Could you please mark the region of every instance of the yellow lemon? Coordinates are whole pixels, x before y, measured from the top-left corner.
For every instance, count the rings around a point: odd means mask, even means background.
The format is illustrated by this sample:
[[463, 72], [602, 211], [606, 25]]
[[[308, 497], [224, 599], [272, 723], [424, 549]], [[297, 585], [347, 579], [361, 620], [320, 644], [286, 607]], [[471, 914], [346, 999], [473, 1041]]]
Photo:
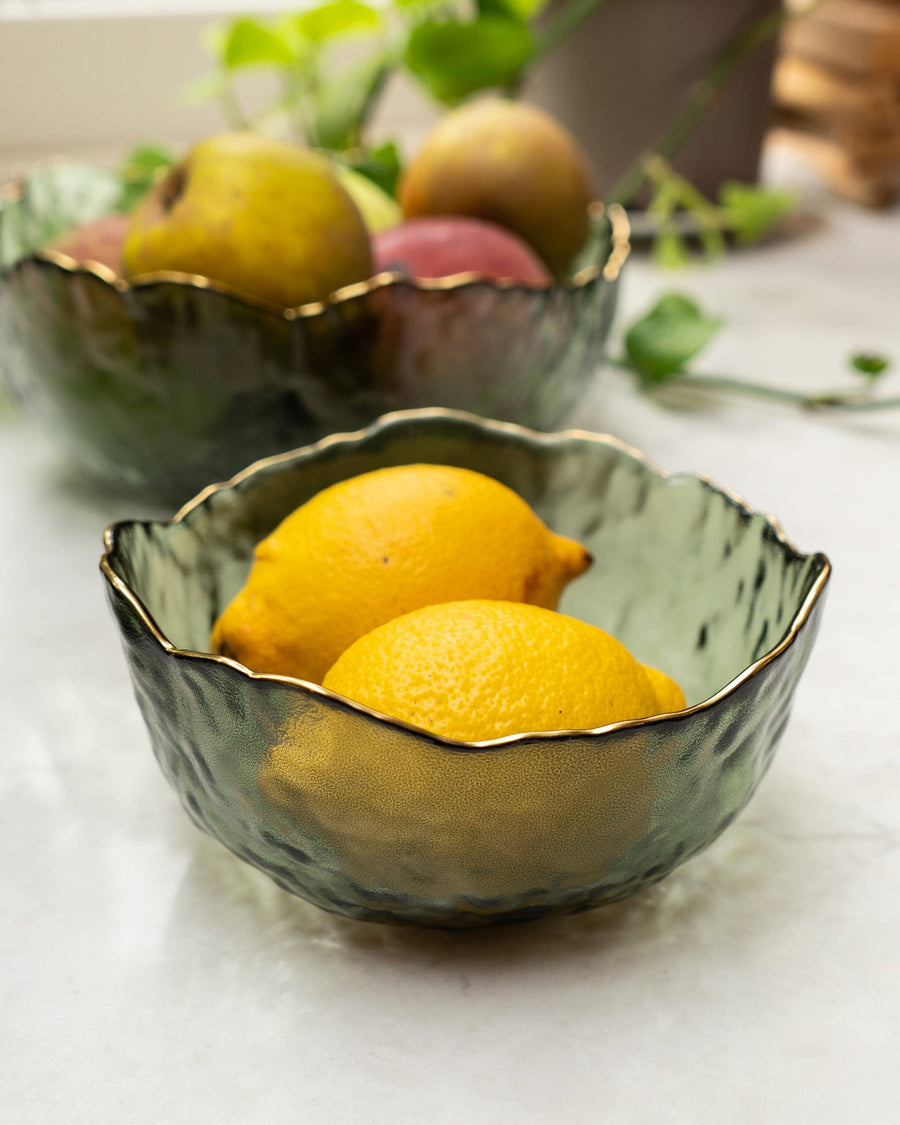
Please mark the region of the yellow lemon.
[[[257, 784], [268, 814], [300, 848], [322, 847], [322, 860], [359, 887], [374, 887], [372, 906], [381, 894], [440, 900], [477, 911], [478, 900], [518, 894], [524, 907], [544, 894], [599, 878], [651, 829], [665, 755], [649, 755], [647, 728], [627, 728], [600, 748], [593, 739], [575, 734], [558, 743], [537, 737], [475, 751], [373, 719], [353, 709], [326, 708], [312, 722], [307, 715], [285, 724], [260, 767]], [[451, 737], [478, 740], [529, 730], [590, 727], [618, 718], [636, 717], [664, 710], [645, 669], [604, 631], [552, 611], [526, 605], [473, 600], [422, 608], [382, 626], [353, 643], [326, 676], [324, 685], [380, 710]]]
[[376, 909], [393, 895], [455, 904], [456, 908], [478, 910], [477, 900], [520, 895], [522, 907], [546, 893], [586, 884], [601, 877], [626, 850], [638, 842], [651, 828], [663, 759], [649, 756], [646, 729], [629, 728], [601, 748], [592, 739], [574, 736], [559, 744], [538, 738], [473, 752], [368, 717], [348, 708], [332, 709], [285, 723], [258, 770], [259, 795], [267, 822], [338, 877], [351, 881], [355, 894], [372, 887], [371, 905]]
[[666, 674], [660, 670], [644, 664], [644, 670], [654, 689], [658, 700], [660, 713], [675, 712], [685, 708], [686, 702], [684, 694], [680, 686]]
[[425, 605], [471, 598], [504, 599], [554, 608], [564, 585], [587, 568], [591, 555], [582, 545], [551, 532], [520, 496], [492, 478], [466, 469], [438, 465], [414, 464], [378, 470], [343, 481], [320, 492], [286, 519], [258, 546], [247, 582], [216, 623], [211, 640], [213, 650], [232, 657], [254, 670], [318, 681], [348, 645], [381, 624]]
[[587, 729], [668, 711], [677, 686], [655, 670], [651, 675], [614, 637], [595, 626], [538, 606], [487, 600], [470, 600], [427, 606], [387, 622], [351, 644], [324, 677], [323, 686], [378, 711], [455, 740], [479, 741], [528, 732], [564, 729]]

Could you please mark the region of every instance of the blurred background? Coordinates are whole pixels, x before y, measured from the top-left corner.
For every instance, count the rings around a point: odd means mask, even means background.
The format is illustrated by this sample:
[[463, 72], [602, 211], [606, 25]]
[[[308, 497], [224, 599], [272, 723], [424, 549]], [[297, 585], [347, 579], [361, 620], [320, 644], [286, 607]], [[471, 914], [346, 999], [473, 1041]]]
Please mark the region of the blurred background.
[[[210, 67], [203, 34], [217, 20], [250, 10], [257, 18], [303, 6], [295, 0], [274, 0], [263, 7], [217, 0], [0, 0], [0, 103], [6, 108], [0, 128], [0, 181], [36, 160], [59, 154], [112, 162], [138, 140], [161, 140], [177, 148], [223, 126], [216, 103], [188, 103], [183, 92]], [[698, 187], [711, 192], [723, 174], [746, 180], [754, 173], [760, 136], [765, 131], [767, 151], [801, 164], [838, 195], [865, 206], [886, 208], [896, 202], [900, 188], [900, 0], [824, 0], [782, 34], [776, 47], [767, 43], [736, 70], [706, 123], [685, 149], [681, 164]], [[524, 93], [568, 121], [601, 165], [605, 156], [622, 165], [625, 147], [653, 137], [678, 94], [705, 71], [718, 48], [742, 22], [778, 5], [772, 0], [621, 0], [601, 6], [573, 39], [536, 71]], [[437, 105], [401, 75], [393, 79], [381, 103], [373, 131], [398, 136], [412, 149], [438, 113]], [[266, 77], [249, 74], [241, 79], [250, 92], [257, 78], [264, 97]], [[809, 9], [811, 0], [789, 0], [797, 9]], [[773, 77], [770, 98], [757, 94]]]
[[[275, 0], [263, 6], [213, 0], [0, 0], [0, 103], [8, 108], [0, 129], [0, 180], [6, 180], [23, 166], [54, 155], [115, 162], [134, 144], [143, 139], [165, 141], [177, 149], [224, 126], [217, 103], [187, 101], [184, 91], [211, 66], [203, 44], [204, 33], [216, 20], [249, 11], [259, 18], [303, 7], [297, 0]], [[387, 91], [378, 115], [414, 144], [439, 112], [420, 92], [400, 79]], [[258, 76], [259, 96], [269, 93], [267, 76]], [[253, 96], [254, 74], [241, 77]]]

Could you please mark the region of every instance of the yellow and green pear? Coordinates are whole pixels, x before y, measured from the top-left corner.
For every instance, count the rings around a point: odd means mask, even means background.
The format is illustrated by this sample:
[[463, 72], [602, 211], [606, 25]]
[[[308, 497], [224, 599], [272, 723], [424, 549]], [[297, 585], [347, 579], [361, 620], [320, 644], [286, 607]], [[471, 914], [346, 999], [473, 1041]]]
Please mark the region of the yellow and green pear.
[[374, 235], [397, 226], [403, 222], [403, 212], [397, 200], [386, 192], [365, 175], [336, 160], [333, 166], [340, 182], [356, 204], [362, 215], [370, 234]]
[[360, 211], [338, 179], [327, 158], [301, 146], [249, 132], [232, 132], [211, 137], [195, 145], [142, 200], [133, 214], [123, 252], [124, 274], [131, 279], [164, 271], [200, 275], [242, 296], [284, 308], [323, 300], [338, 288], [367, 279], [373, 273], [370, 235]]

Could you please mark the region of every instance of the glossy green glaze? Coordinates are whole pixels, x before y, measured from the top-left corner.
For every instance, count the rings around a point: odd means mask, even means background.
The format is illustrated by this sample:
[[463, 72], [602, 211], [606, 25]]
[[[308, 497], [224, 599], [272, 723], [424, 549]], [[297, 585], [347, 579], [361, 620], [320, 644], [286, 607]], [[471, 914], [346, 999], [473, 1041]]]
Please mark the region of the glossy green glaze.
[[[747, 803], [771, 760], [817, 630], [830, 568], [825, 556], [798, 553], [770, 521], [698, 477], [663, 475], [615, 439], [576, 433], [545, 435], [445, 411], [396, 414], [357, 434], [343, 435], [268, 462], [201, 496], [170, 522], [125, 522], [110, 528], [102, 567], [140, 703], [159, 762], [195, 822], [288, 890], [325, 908], [363, 919], [461, 927], [581, 909], [614, 901], [658, 880], [714, 840]], [[245, 579], [254, 545], [299, 504], [332, 482], [379, 467], [418, 461], [462, 465], [494, 476], [518, 491], [554, 530], [583, 541], [594, 553], [595, 565], [567, 589], [561, 609], [612, 631], [643, 661], [661, 667], [682, 683], [690, 706], [682, 713], [591, 731], [519, 736], [476, 745], [441, 739], [369, 711], [314, 685], [254, 673], [206, 652], [211, 624]]]
[[342, 291], [325, 305], [285, 311], [256, 305], [187, 276], [126, 284], [110, 273], [39, 251], [64, 225], [96, 218], [111, 206], [109, 175], [63, 167], [0, 197], [0, 361], [15, 396], [56, 435], [73, 463], [108, 485], [123, 486], [145, 497], [179, 504], [211, 481], [225, 479], [255, 459], [367, 424], [389, 410], [428, 406], [458, 408], [543, 429], [556, 427], [572, 408], [601, 359], [616, 307], [618, 270], [627, 254], [627, 222], [599, 215], [574, 280], [542, 290], [484, 280], [420, 284], [389, 275]]

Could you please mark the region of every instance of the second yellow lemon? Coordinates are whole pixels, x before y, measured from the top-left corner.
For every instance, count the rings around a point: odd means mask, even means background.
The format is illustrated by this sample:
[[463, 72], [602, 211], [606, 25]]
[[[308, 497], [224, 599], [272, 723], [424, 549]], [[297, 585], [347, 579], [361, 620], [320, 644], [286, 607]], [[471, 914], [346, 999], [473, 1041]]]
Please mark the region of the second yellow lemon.
[[494, 479], [470, 470], [443, 465], [413, 464], [371, 471], [326, 488], [289, 516], [258, 546], [247, 582], [214, 626], [211, 647], [254, 670], [319, 681], [337, 658], [357, 638], [389, 620], [426, 605], [471, 598], [504, 599], [554, 608], [564, 585], [587, 568], [591, 554], [580, 544], [551, 532], [520, 496]]
[[498, 601], [475, 600], [424, 607], [384, 624], [349, 646], [324, 678], [324, 686], [372, 708], [441, 735], [465, 741], [479, 741], [528, 732], [567, 729], [586, 729], [681, 709], [686, 705], [680, 688], [663, 673], [640, 664], [619, 641], [601, 629], [571, 617], [535, 606]]

